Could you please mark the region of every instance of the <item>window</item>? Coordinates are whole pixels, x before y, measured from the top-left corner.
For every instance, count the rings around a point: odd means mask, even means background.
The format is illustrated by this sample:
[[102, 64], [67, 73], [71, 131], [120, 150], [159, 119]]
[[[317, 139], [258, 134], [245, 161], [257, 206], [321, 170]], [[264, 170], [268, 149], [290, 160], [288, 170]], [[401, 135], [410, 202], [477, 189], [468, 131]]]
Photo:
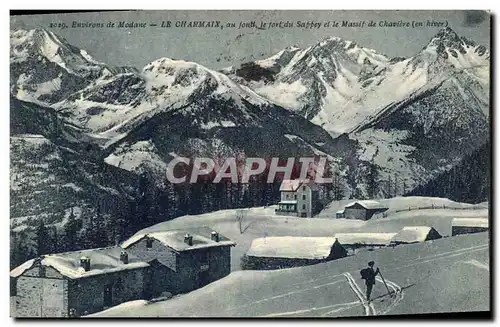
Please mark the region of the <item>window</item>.
[[146, 248], [152, 248], [153, 242], [153, 240], [149, 238], [146, 240]]
[[302, 200], [306, 200], [306, 196], [305, 194], [302, 196]]
[[295, 193], [294, 198], [296, 201], [297, 199], [297, 195]]
[[304, 210], [306, 209], [306, 205], [304, 203], [302, 206], [303, 211]]
[[306, 186], [303, 186], [303, 191], [306, 191]]

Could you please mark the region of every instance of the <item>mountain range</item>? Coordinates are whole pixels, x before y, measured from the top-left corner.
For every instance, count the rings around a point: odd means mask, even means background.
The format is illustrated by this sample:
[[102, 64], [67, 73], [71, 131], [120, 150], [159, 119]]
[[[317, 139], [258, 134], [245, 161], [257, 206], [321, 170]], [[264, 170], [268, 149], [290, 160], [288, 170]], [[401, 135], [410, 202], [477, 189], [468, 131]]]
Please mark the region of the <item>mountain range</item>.
[[[123, 213], [125, 204], [142, 192], [136, 183], [145, 172], [155, 188], [165, 182], [166, 165], [175, 156], [206, 156], [217, 160], [227, 157], [274, 157], [327, 156], [331, 170], [338, 172], [345, 197], [364, 198], [402, 194], [431, 180], [483, 145], [489, 138], [489, 86], [490, 54], [486, 48], [458, 35], [450, 27], [440, 31], [420, 52], [409, 58], [393, 58], [334, 36], [304, 49], [289, 46], [271, 57], [216, 71], [193, 62], [163, 58], [153, 61], [140, 70], [130, 67], [116, 67], [97, 61], [88, 53], [69, 44], [64, 38], [46, 30], [10, 31], [11, 154], [11, 224], [19, 230], [29, 227], [29, 220], [55, 215], [51, 223], [63, 222], [70, 208], [92, 208], [98, 203], [107, 214]], [[375, 194], [368, 194], [369, 182], [376, 182]]]

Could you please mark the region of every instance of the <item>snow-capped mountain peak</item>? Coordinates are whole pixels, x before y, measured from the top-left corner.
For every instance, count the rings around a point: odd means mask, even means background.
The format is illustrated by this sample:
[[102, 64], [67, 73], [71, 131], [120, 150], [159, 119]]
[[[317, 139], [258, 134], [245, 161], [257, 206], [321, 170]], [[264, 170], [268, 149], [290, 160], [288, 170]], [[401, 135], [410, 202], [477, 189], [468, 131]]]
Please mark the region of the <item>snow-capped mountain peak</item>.
[[463, 48], [464, 45], [469, 46], [475, 46], [474, 42], [464, 37], [460, 37], [451, 27], [447, 27], [442, 29], [433, 37], [429, 43], [429, 45], [434, 45], [434, 46], [442, 44], [445, 47], [457, 49]]
[[235, 80], [250, 87], [258, 93], [274, 102], [299, 113], [313, 122], [321, 126], [334, 135], [352, 131], [373, 119], [388, 106], [437, 86], [444, 80], [466, 69], [476, 94], [481, 100], [486, 99], [483, 84], [488, 82], [489, 54], [486, 48], [458, 35], [450, 28], [445, 28], [437, 33], [423, 49], [414, 56], [407, 58], [390, 58], [374, 50], [362, 47], [355, 42], [336, 37], [329, 37], [303, 50], [295, 49], [284, 65], [276, 65], [277, 61], [289, 52], [286, 48], [270, 58], [242, 65], [240, 69], [236, 69], [229, 72]]
[[51, 105], [64, 99], [78, 90], [82, 89], [99, 78], [108, 78], [116, 74], [136, 72], [136, 69], [129, 67], [112, 67], [96, 60], [87, 52], [70, 44], [63, 38], [50, 31], [42, 29], [35, 29], [31, 30], [16, 30], [10, 32], [10, 66], [11, 94], [19, 99], [45, 105]]
[[439, 66], [442, 68], [433, 68], [440, 70], [449, 66], [459, 69], [466, 69], [479, 66], [484, 66], [489, 65], [489, 52], [484, 46], [475, 44], [475, 42], [465, 37], [460, 37], [451, 27], [446, 27], [437, 33], [415, 58], [412, 62], [417, 62], [421, 60], [431, 63], [436, 62], [435, 66]]
[[87, 76], [93, 71], [100, 70], [104, 64], [97, 61], [85, 51], [77, 48], [71, 45], [63, 38], [50, 31], [42, 29], [34, 29], [29, 31], [21, 30], [11, 31], [10, 35], [11, 47], [11, 63], [19, 63], [31, 59], [31, 57], [38, 55], [43, 57], [66, 70], [70, 73], [83, 77]]

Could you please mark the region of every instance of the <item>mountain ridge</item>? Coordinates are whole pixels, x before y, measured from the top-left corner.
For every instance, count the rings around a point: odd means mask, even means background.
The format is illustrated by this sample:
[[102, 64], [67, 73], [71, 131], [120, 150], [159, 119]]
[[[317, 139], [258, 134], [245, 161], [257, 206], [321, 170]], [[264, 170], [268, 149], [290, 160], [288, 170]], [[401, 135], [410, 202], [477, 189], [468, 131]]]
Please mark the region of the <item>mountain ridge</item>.
[[[219, 159], [230, 156], [327, 156], [332, 170], [338, 172], [344, 196], [360, 198], [389, 196], [391, 180], [406, 178], [404, 187], [399, 187], [397, 194], [427, 182], [441, 172], [449, 169], [488, 138], [489, 74], [489, 52], [483, 47], [454, 35], [452, 30], [445, 30], [430, 42], [416, 56], [408, 58], [391, 58], [337, 37], [331, 37], [305, 49], [290, 46], [271, 57], [230, 69], [222, 73], [192, 62], [162, 58], [152, 61], [141, 70], [124, 68], [114, 70], [52, 33], [37, 30], [11, 33], [11, 74], [11, 96], [21, 101], [23, 105], [11, 104], [11, 110], [20, 133], [29, 131], [79, 151], [89, 148], [94, 162], [123, 169], [138, 176], [148, 173], [154, 184], [162, 186], [167, 162], [176, 156], [214, 156]], [[40, 114], [38, 121], [49, 126], [55, 122], [60, 130], [54, 136], [51, 129], [40, 128], [28, 117], [35, 112]], [[292, 106], [276, 104], [275, 94], [287, 97]], [[65, 89], [53, 86], [55, 78], [71, 81]], [[49, 51], [40, 45], [41, 41], [63, 45]], [[375, 194], [368, 194], [370, 179], [378, 184]], [[448, 153], [443, 152], [439, 140], [447, 142]], [[323, 110], [324, 103], [333, 105], [334, 111]], [[335, 131], [329, 128], [336, 124], [342, 128]], [[378, 176], [370, 176], [373, 166]], [[299, 108], [303, 100], [307, 107]]]

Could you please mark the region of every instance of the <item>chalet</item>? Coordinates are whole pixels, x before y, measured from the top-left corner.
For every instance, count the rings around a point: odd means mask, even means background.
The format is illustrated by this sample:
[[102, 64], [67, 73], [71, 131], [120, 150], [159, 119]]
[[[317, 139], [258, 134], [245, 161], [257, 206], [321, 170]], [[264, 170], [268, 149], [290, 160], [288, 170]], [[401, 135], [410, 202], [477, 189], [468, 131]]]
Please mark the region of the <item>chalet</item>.
[[283, 181], [280, 187], [281, 199], [275, 212], [278, 215], [305, 217], [311, 217], [319, 212], [321, 209], [319, 198], [319, 188], [312, 180], [302, 180], [296, 179], [294, 180], [283, 180]]
[[418, 243], [438, 239], [443, 238], [433, 227], [425, 226], [406, 226], [395, 235], [390, 243], [397, 244], [405, 244]]
[[392, 239], [397, 233], [389, 233], [385, 232], [379, 233], [357, 232], [359, 233], [338, 233], [333, 236], [347, 249], [349, 253], [355, 253], [358, 249], [365, 248], [370, 250], [372, 249], [384, 247], [390, 245]]
[[150, 265], [118, 247], [103, 248], [46, 255], [28, 261], [10, 271], [10, 276], [17, 279], [16, 317], [22, 318], [35, 317], [74, 317], [93, 313], [124, 302], [143, 298], [146, 281], [146, 271]]
[[278, 269], [310, 265], [333, 260], [347, 256], [347, 252], [341, 244], [333, 237], [290, 237], [270, 237], [254, 239], [249, 250], [245, 255], [242, 266], [243, 269], [262, 270]]
[[371, 219], [374, 214], [379, 213], [385, 212], [388, 208], [376, 201], [372, 200], [362, 200], [353, 202], [345, 206], [344, 210], [344, 214], [345, 218], [350, 219], [354, 219], [367, 220]]
[[164, 292], [175, 294], [188, 292], [224, 277], [230, 273], [231, 247], [236, 244], [217, 232], [207, 227], [144, 233], [138, 234], [123, 243], [122, 247], [150, 265], [150, 283], [146, 291], [149, 296], [156, 296]]
[[452, 236], [463, 234], [473, 233], [484, 232], [488, 231], [489, 227], [488, 218], [456, 218], [452, 220]]

